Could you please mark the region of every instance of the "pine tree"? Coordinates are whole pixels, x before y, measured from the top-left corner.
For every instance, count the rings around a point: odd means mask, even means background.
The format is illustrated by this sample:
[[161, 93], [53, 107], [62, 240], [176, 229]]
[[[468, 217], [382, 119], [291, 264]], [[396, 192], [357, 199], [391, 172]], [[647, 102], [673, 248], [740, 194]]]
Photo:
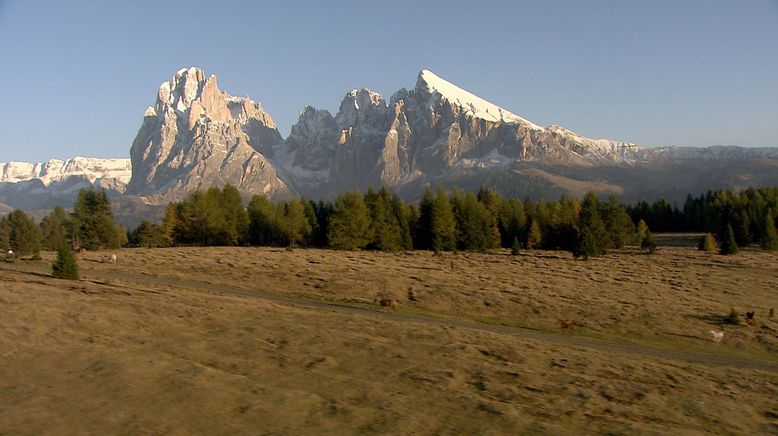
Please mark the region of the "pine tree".
[[655, 238], [650, 230], [645, 233], [643, 240], [641, 242], [641, 248], [647, 250], [649, 254], [653, 254], [656, 250], [656, 245]]
[[719, 253], [725, 255], [736, 254], [739, 252], [739, 248], [736, 242], [734, 232], [731, 225], [727, 224], [726, 228], [725, 237], [721, 240], [721, 244], [719, 248]]
[[67, 244], [69, 237], [70, 220], [66, 211], [58, 205], [51, 213], [42, 219], [40, 226], [42, 238], [42, 245], [45, 250], [56, 250], [62, 244]]
[[499, 221], [501, 238], [503, 247], [512, 247], [513, 241], [517, 240], [521, 241], [526, 239], [524, 233], [527, 220], [523, 203], [519, 200], [511, 199], [502, 203], [500, 210], [500, 217]]
[[579, 226], [580, 230], [578, 236], [576, 246], [573, 251], [574, 255], [586, 258], [590, 256], [600, 256], [605, 254], [610, 242], [610, 237], [600, 215], [600, 209], [599, 202], [594, 192], [589, 192], [585, 197], [582, 206], [579, 218]]
[[641, 218], [640, 220], [637, 227], [636, 236], [635, 238], [638, 245], [641, 245], [643, 240], [644, 240], [649, 230], [647, 225], [645, 221]]
[[518, 237], [514, 237], [513, 242], [511, 248], [511, 254], [515, 256], [516, 255], [520, 254], [521, 247], [519, 242]]
[[717, 251], [717, 244], [715, 239], [712, 234], [708, 233], [701, 238], [698, 247], [699, 250], [711, 253]]
[[540, 247], [542, 240], [542, 235], [539, 224], [537, 219], [533, 218], [531, 221], [527, 235], [526, 243], [525, 245], [528, 250], [531, 250]]
[[457, 248], [464, 250], [475, 251], [483, 251], [493, 247], [495, 243], [493, 231], [494, 227], [494, 220], [493, 216], [490, 212], [483, 204], [479, 202], [477, 197], [472, 194], [465, 194], [461, 191], [457, 190], [453, 194], [451, 200], [452, 208], [456, 222]]
[[447, 198], [444, 188], [440, 188], [434, 200], [433, 204], [431, 224], [431, 244], [431, 249], [435, 252], [456, 250], [456, 222], [451, 204]]
[[764, 235], [762, 241], [762, 247], [769, 251], [778, 251], [778, 233], [775, 226], [774, 219], [771, 212], [768, 209], [764, 222]]
[[249, 220], [249, 224], [248, 231], [250, 244], [264, 246], [277, 244], [279, 231], [276, 219], [276, 211], [274, 206], [263, 196], [256, 195], [252, 197], [247, 208]]
[[415, 248], [425, 250], [432, 249], [432, 220], [434, 209], [435, 197], [430, 189], [426, 189], [422, 197], [419, 207], [419, 215], [416, 227], [416, 232], [413, 239]]
[[81, 190], [76, 201], [72, 215], [74, 235], [81, 244], [88, 249], [113, 248], [118, 248], [120, 244], [120, 237], [114, 223], [109, 200], [104, 190], [96, 191], [90, 188]]
[[277, 205], [278, 221], [283, 245], [295, 246], [310, 238], [312, 229], [305, 212], [303, 204], [298, 201], [293, 199], [292, 201]]
[[56, 258], [52, 265], [52, 272], [53, 276], [61, 279], [78, 280], [79, 276], [78, 268], [74, 253], [67, 244], [62, 244], [58, 247]]
[[358, 248], [364, 248], [371, 240], [370, 228], [371, 224], [369, 211], [365, 205], [361, 195], [358, 191], [352, 191], [340, 195], [336, 200], [333, 213], [329, 223], [328, 238], [331, 245], [335, 248], [351, 250]]
[[34, 257], [38, 257], [41, 249], [41, 240], [40, 229], [34, 222], [24, 211], [18, 209], [14, 210], [4, 217], [0, 226], [4, 227], [8, 238], [8, 247], [20, 256], [32, 255]]

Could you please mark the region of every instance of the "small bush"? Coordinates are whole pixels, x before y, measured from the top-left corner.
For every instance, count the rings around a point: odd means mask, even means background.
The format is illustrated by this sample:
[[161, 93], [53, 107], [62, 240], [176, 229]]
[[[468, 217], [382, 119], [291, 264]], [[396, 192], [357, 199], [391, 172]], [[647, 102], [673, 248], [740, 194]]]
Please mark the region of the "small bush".
[[520, 244], [517, 237], [514, 237], [513, 242], [511, 248], [511, 254], [515, 256], [516, 255], [520, 254]]
[[70, 249], [70, 248], [63, 244], [57, 249], [57, 256], [52, 265], [52, 272], [53, 276], [61, 279], [78, 280], [79, 278], [79, 273], [74, 253]]
[[647, 250], [651, 254], [655, 253], [656, 249], [656, 243], [653, 234], [649, 231], [647, 231], [644, 236], [641, 242], [641, 248]]
[[698, 246], [698, 250], [711, 253], [717, 251], [717, 242], [712, 234], [708, 233], [700, 239]]
[[732, 308], [729, 314], [724, 318], [724, 322], [728, 324], [738, 325], [741, 324], [741, 319], [739, 313], [733, 308]]

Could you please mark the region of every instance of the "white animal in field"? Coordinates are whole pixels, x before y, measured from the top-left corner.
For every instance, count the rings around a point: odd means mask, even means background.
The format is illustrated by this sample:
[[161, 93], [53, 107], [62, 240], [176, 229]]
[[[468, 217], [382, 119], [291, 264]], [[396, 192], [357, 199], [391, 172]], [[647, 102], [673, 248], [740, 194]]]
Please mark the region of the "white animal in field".
[[721, 331], [710, 330], [709, 332], [711, 336], [713, 341], [718, 343], [722, 341], [724, 337], [724, 333], [725, 332]]
[[112, 254], [107, 254], [107, 255], [103, 257], [102, 261], [104, 262], [102, 263], [107, 263], [116, 264], [117, 259], [116, 255], [111, 253]]
[[13, 251], [13, 250], [8, 249], [6, 256], [6, 260], [7, 260], [11, 261], [15, 259], [15, 255]]

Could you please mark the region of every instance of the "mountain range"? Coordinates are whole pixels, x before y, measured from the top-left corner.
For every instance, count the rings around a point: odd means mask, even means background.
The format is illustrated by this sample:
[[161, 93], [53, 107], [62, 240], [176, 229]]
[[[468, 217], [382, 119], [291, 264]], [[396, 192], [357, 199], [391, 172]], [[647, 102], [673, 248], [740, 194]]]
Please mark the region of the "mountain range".
[[588, 138], [557, 125], [543, 127], [480, 98], [427, 70], [420, 71], [413, 89], [400, 89], [387, 100], [380, 94], [365, 88], [348, 91], [334, 116], [329, 111], [306, 106], [285, 140], [262, 105], [248, 97], [235, 97], [220, 89], [215, 75], [206, 76], [201, 68], [181, 68], [171, 79], [160, 84], [155, 103], [145, 111], [143, 121], [130, 150], [130, 159], [98, 159], [76, 158], [65, 161], [53, 160], [40, 164], [0, 163], [0, 203], [26, 209], [45, 208], [58, 204], [70, 205], [79, 188], [92, 185], [107, 189], [109, 194], [134, 204], [157, 205], [180, 200], [194, 190], [231, 183], [247, 196], [259, 193], [277, 201], [299, 195], [314, 199], [329, 198], [343, 191], [384, 185], [409, 199], [417, 198], [428, 187], [460, 188], [471, 191], [484, 186], [514, 197], [555, 198], [564, 193], [580, 195], [589, 190], [620, 195], [623, 201], [653, 200], [661, 196], [675, 200], [710, 189], [739, 189], [749, 186], [778, 185], [778, 148], [706, 147], [676, 147], [644, 148], [632, 143]]

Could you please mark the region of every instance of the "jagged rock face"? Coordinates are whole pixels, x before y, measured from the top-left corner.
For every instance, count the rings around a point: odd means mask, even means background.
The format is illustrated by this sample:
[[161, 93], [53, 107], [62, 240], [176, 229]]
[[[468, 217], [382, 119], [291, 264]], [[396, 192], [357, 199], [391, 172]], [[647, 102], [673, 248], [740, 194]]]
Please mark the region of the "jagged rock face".
[[288, 197], [292, 193], [285, 183], [279, 179], [269, 159], [272, 155], [274, 146], [282, 141], [273, 121], [260, 104], [246, 98], [235, 98], [219, 90], [216, 77], [212, 75], [206, 79], [203, 71], [197, 68], [180, 69], [172, 80], [161, 84], [155, 106], [147, 108], [143, 123], [131, 148], [132, 176], [127, 193], [145, 196], [151, 202], [179, 201], [195, 190], [232, 184], [245, 194], [263, 194], [275, 199]]
[[282, 163], [288, 174], [299, 173], [303, 170], [318, 171], [316, 183], [306, 185], [304, 178], [298, 190], [312, 197], [351, 188], [384, 185], [395, 187], [411, 182], [451, 176], [451, 172], [466, 171], [497, 170], [518, 162], [538, 161], [571, 164], [617, 164], [635, 162], [638, 150], [636, 145], [607, 140], [592, 140], [557, 126], [543, 128], [463, 90], [428, 71], [424, 70], [419, 74], [415, 88], [410, 91], [403, 89], [394, 94], [388, 105], [379, 94], [365, 89], [351, 91], [344, 99], [332, 124], [329, 112], [307, 108], [293, 129], [285, 151], [293, 156]]

